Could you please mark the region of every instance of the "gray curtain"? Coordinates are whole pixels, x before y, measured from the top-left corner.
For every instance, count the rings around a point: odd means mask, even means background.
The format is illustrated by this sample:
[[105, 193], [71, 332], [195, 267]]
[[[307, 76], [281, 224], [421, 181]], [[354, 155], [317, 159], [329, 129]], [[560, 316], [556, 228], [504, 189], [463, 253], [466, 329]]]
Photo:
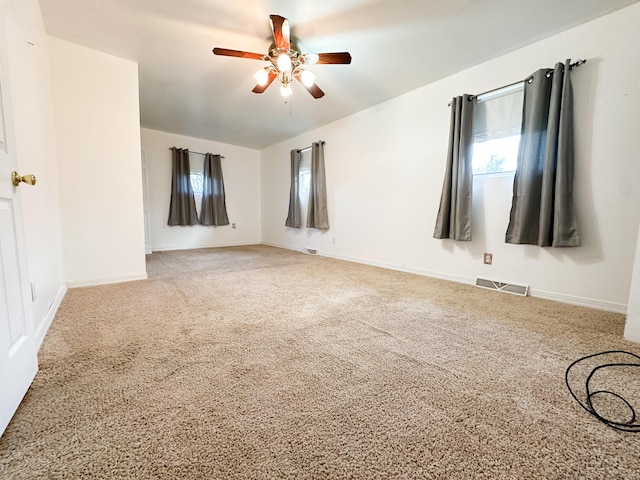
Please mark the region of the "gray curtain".
[[301, 155], [301, 150], [291, 150], [290, 156], [291, 160], [291, 180], [289, 206], [288, 215], [284, 225], [293, 228], [301, 228], [301, 208], [299, 196], [299, 175]]
[[324, 142], [314, 142], [312, 146], [311, 171], [310, 180], [310, 188], [306, 228], [329, 229], [326, 193], [326, 184], [324, 158]]
[[200, 216], [200, 224], [208, 226], [220, 226], [229, 224], [226, 207], [225, 191], [221, 163], [221, 156], [208, 153], [205, 155], [204, 166], [203, 185], [202, 204]]
[[169, 213], [167, 224], [170, 226], [185, 225], [193, 225], [198, 224], [198, 220], [193, 191], [190, 179], [190, 174], [189, 153], [188, 149], [181, 149], [174, 147], [172, 149], [172, 182]]
[[475, 102], [475, 98], [468, 95], [454, 97], [451, 103], [451, 115], [447, 161], [438, 214], [434, 231], [434, 238], [443, 239], [449, 238], [456, 240], [471, 241], [471, 208], [473, 175], [472, 164], [473, 142], [473, 114]]
[[574, 209], [573, 194], [574, 147], [573, 128], [573, 104], [570, 74], [570, 59], [563, 64], [559, 63], [552, 69], [540, 69], [525, 81], [523, 119], [517, 168], [514, 180], [513, 198], [509, 224], [505, 238], [506, 243], [561, 247], [571, 247], [580, 246], [580, 237]]

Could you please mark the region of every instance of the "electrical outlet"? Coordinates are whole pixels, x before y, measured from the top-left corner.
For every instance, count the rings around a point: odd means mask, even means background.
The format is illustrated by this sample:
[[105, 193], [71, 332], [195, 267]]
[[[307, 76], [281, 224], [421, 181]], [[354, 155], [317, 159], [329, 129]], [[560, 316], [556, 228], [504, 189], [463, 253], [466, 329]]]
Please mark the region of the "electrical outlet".
[[491, 265], [493, 256], [492, 253], [484, 253], [484, 264], [489, 265]]
[[236, 229], [236, 223], [232, 223], [232, 229]]

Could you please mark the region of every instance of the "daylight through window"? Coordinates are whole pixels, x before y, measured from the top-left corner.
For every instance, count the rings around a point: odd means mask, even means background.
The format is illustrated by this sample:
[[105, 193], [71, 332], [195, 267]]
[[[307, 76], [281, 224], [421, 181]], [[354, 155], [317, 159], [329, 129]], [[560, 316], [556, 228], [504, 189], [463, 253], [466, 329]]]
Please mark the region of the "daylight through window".
[[203, 194], [203, 172], [199, 171], [198, 172], [190, 171], [190, 180], [194, 194]]
[[523, 96], [523, 82], [478, 97], [474, 113], [474, 142], [472, 163], [474, 175], [503, 173], [516, 170], [522, 118]]

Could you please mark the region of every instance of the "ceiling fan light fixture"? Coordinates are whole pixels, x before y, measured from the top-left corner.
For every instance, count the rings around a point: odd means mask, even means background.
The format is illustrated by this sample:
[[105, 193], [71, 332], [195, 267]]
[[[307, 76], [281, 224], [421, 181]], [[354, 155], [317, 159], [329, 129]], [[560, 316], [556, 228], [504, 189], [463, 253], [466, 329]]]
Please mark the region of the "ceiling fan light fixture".
[[303, 59], [303, 63], [306, 65], [312, 65], [316, 64], [319, 60], [319, 55], [317, 54], [312, 53], [308, 54], [304, 54]]
[[280, 86], [280, 90], [281, 96], [286, 98], [287, 97], [291, 96], [292, 92], [292, 88], [290, 83], [282, 83]]
[[253, 75], [256, 80], [258, 85], [263, 86], [267, 85], [268, 79], [268, 68], [263, 68], [259, 70]]
[[313, 86], [315, 82], [316, 76], [310, 71], [306, 70], [302, 70], [300, 74], [300, 78], [304, 86], [309, 87]]
[[282, 53], [278, 56], [277, 61], [277, 66], [279, 71], [284, 72], [290, 70], [292, 66], [292, 62], [291, 59], [287, 53]]
[[280, 91], [282, 96], [286, 98], [292, 95], [292, 84], [296, 82], [303, 86], [314, 99], [323, 98], [324, 92], [315, 84], [316, 76], [311, 72], [306, 71], [307, 66], [317, 64], [351, 64], [351, 55], [347, 52], [310, 53], [305, 55], [292, 40], [289, 20], [279, 15], [273, 14], [269, 16], [273, 38], [273, 42], [270, 47], [267, 54], [263, 54], [217, 47], [213, 48], [213, 54], [218, 55], [266, 61], [269, 63], [253, 75], [258, 84], [251, 91], [261, 95], [274, 81], [280, 83]]

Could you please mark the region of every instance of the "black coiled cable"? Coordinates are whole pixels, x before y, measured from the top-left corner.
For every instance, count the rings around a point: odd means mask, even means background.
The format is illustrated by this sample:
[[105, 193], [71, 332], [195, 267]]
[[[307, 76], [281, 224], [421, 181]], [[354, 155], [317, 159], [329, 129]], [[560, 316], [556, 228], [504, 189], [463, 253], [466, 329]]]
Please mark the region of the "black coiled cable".
[[[640, 425], [634, 407], [629, 401], [619, 394], [610, 390], [599, 389], [591, 392], [591, 381], [596, 373], [601, 370], [611, 367], [640, 367], [640, 356], [626, 351], [618, 350], [611, 350], [582, 357], [572, 363], [567, 369], [565, 373], [565, 382], [570, 393], [582, 408], [606, 425], [617, 430], [628, 432], [640, 432]], [[629, 356], [636, 360], [632, 363], [628, 362], [621, 362], [605, 363], [597, 366], [591, 370], [585, 382], [585, 402], [580, 399], [572, 388], [569, 381], [569, 376], [572, 368], [584, 361], [596, 357], [615, 354]], [[630, 417], [628, 421], [622, 422], [616, 421], [606, 417], [599, 413], [593, 404], [593, 398], [598, 395], [609, 395], [621, 401], [629, 411]]]

